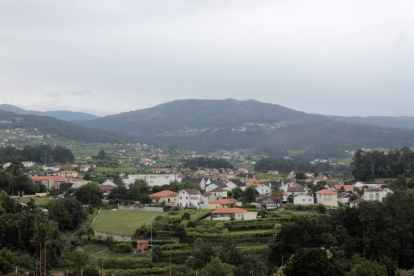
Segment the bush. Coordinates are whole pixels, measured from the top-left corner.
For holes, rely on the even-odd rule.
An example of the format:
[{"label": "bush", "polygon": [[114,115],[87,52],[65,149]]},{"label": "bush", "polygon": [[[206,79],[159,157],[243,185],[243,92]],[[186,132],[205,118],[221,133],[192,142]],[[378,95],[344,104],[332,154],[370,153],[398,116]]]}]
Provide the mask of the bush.
[{"label": "bush", "polygon": [[317,211],[321,214],[325,214],[327,210],[327,208],[322,204],[318,204],[316,207]]}]

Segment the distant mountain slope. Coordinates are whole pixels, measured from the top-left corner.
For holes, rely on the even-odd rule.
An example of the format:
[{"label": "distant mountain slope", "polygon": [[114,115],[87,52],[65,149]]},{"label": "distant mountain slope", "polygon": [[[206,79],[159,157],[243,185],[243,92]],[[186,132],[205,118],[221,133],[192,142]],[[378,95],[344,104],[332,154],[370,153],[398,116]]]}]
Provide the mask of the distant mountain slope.
[{"label": "distant mountain slope", "polygon": [[87,120],[91,120],[96,119],[101,117],[82,112],[62,111],[46,111],[44,112],[40,111],[26,110],[12,105],[6,104],[0,104],[0,109],[6,111],[10,111],[19,114],[24,115],[28,115],[49,116],[62,120],[69,121],[80,120],[78,121]]},{"label": "distant mountain slope", "polygon": [[254,100],[241,101],[230,99],[225,100],[178,100],[159,105],[155,107],[112,115],[85,122],[75,122],[85,126],[125,132],[142,133],[158,133],[188,126],[192,128],[223,127],[235,127],[242,126],[244,122],[271,123],[286,121],[295,122],[324,121],[328,120],[320,116],[308,114],[273,104],[262,103]]},{"label": "distant mountain slope", "polygon": [[[92,129],[81,126],[62,120],[47,116],[25,115],[18,114],[11,112],[0,110],[0,120],[9,120],[14,123],[4,123],[0,124],[0,129],[29,128],[36,128],[43,133],[55,135],[64,138],[81,141],[92,142],[115,143],[137,143],[138,137],[133,135],[98,129]],[[18,121],[15,121],[14,118],[22,118]]]},{"label": "distant mountain slope", "polygon": [[150,108],[113,115],[89,121],[76,122],[85,126],[137,134],[149,140],[165,146],[175,144],[182,148],[203,153],[211,152],[222,149],[231,150],[246,148],[255,148],[257,153],[272,156],[287,156],[286,150],[307,150],[312,152],[301,156],[334,157],[343,157],[346,149],[355,149],[363,147],[370,148],[382,147],[387,148],[400,148],[404,146],[414,146],[414,130],[409,129],[382,127],[374,125],[361,124],[360,121],[352,122],[347,122],[345,117],[340,118],[300,112],[277,105],[262,103],[254,100],[242,101],[229,99],[225,100],[179,100],[163,104]]},{"label": "distant mountain slope", "polygon": [[402,128],[414,129],[414,117],[403,116],[401,117],[378,116],[359,117],[355,116],[356,117],[333,116],[323,116],[326,118],[333,121],[339,121],[357,123],[387,127]]}]

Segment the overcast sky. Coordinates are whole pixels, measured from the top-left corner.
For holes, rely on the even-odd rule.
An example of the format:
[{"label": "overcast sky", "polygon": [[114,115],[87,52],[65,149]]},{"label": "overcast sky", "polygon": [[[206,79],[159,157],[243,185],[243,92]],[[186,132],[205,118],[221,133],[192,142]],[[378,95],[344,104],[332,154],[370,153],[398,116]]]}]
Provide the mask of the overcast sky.
[{"label": "overcast sky", "polygon": [[283,0],[261,1],[227,0],[181,1],[168,0],[128,1],[89,1],[5,0],[0,2],[0,100],[28,109],[87,111],[98,116],[145,108],[177,99],[250,99],[277,104],[305,112],[336,115],[371,115],[414,116],[414,0],[389,1],[379,0]]}]

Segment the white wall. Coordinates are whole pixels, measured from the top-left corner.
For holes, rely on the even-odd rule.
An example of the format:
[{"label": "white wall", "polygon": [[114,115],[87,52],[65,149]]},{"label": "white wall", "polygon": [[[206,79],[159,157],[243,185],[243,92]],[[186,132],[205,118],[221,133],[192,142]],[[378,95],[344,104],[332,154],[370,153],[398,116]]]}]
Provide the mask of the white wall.
[{"label": "white wall", "polygon": [[129,175],[129,177],[130,178],[122,180],[124,181],[129,184],[130,184],[134,183],[136,179],[142,179],[146,181],[149,185],[150,186],[158,186],[167,185],[176,180],[180,182],[182,178],[178,178],[173,174],[148,174],[146,175]]}]

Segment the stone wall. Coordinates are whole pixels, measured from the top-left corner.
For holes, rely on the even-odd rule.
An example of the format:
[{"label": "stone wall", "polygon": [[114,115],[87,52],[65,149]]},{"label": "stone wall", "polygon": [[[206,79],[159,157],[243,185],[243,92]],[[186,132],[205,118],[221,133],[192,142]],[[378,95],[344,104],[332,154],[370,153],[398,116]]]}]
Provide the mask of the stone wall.
[{"label": "stone wall", "polygon": [[132,239],[132,237],[121,236],[117,235],[111,235],[106,233],[94,231],[94,235],[96,236],[100,236],[106,239],[108,237],[112,237],[114,240],[119,241],[131,241]]},{"label": "stone wall", "polygon": [[159,212],[163,212],[163,208],[161,207],[143,207],[143,208],[131,206],[118,206],[118,210],[124,210],[141,211],[146,211]]}]

